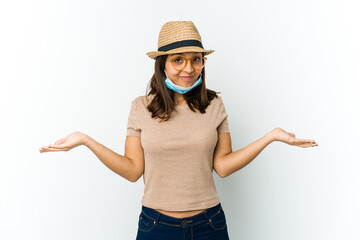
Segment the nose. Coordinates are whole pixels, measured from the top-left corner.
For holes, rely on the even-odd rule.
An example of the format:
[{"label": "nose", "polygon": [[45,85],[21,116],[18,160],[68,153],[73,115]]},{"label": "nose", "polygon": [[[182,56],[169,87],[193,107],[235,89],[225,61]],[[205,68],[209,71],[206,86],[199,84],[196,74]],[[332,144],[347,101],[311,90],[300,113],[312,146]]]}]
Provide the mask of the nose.
[{"label": "nose", "polygon": [[186,63],[186,65],[184,69],[182,70],[189,73],[190,73],[194,71],[194,69],[189,59]]}]

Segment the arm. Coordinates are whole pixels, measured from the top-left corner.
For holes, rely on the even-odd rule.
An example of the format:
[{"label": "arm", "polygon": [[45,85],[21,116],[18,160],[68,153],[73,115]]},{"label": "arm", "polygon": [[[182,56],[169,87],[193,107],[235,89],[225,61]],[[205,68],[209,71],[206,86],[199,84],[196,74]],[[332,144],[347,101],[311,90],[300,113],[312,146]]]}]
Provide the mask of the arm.
[{"label": "arm", "polygon": [[125,156],[116,153],[96,141],[89,136],[83,133],[77,131],[72,133],[66,137],[58,140],[53,144],[48,145],[44,146],[39,149],[40,153],[49,152],[68,151],[78,146],[84,145],[88,147],[107,167],[116,173],[128,180],[132,182],[136,182],[143,174],[144,170],[144,155],[143,150],[141,144],[140,137],[131,136],[127,136],[125,144]]},{"label": "arm", "polygon": [[280,141],[286,143],[290,145],[295,145],[300,147],[304,147],[317,146],[314,140],[302,139],[297,139],[293,133],[288,133],[280,128],[276,128],[261,138],[252,143],[245,147],[237,151],[232,152],[231,147],[231,141],[230,134],[219,134],[218,144],[215,149],[214,158],[214,168],[220,177],[226,177],[237,171],[242,168],[248,164],[259,155],[262,150],[267,146],[274,141]]},{"label": "arm", "polygon": [[101,162],[114,172],[118,174],[131,182],[135,182],[142,176],[144,164],[143,163],[144,160],[142,151],[136,151],[141,149],[140,137],[127,137],[125,144],[125,156],[121,155],[114,152],[110,149],[104,146],[93,139],[87,135],[84,145],[88,147],[99,159]]},{"label": "arm", "polygon": [[241,149],[234,152],[231,151],[231,141],[230,134],[219,134],[219,138],[218,143],[215,150],[214,161],[214,168],[218,175],[223,178],[226,177],[239,170],[248,164],[269,144],[273,141],[268,134],[245,147]]}]

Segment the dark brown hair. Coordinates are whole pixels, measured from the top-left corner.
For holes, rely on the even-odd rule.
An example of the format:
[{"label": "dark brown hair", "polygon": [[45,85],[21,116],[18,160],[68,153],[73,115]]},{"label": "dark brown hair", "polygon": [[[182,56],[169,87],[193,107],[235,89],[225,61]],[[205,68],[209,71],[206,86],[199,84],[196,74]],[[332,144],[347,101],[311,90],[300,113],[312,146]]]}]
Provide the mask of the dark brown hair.
[{"label": "dark brown hair", "polygon": [[[163,121],[167,121],[170,117],[172,112],[177,110],[175,108],[174,92],[166,87],[165,82],[165,78],[166,78],[164,70],[165,68],[165,63],[168,55],[163,55],[157,57],[155,61],[155,71],[149,83],[147,90],[147,95],[155,95],[151,102],[146,108],[152,113],[152,118],[159,118]],[[212,100],[217,97],[217,93],[221,93],[206,88],[205,81],[205,67],[201,71],[202,77],[202,83],[200,84],[190,91],[184,94],[183,95],[190,109],[194,112],[196,112],[196,108],[201,114],[205,113],[205,110]]]}]

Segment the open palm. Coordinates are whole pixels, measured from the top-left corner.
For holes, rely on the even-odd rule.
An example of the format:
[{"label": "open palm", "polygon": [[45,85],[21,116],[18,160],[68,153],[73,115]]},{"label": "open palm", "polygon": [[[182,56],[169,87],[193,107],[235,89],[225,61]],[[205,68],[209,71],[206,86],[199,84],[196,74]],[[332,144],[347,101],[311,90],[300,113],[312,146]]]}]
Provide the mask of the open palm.
[{"label": "open palm", "polygon": [[74,132],[64,138],[58,140],[53,144],[51,144],[43,146],[39,149],[40,153],[45,152],[65,151],[69,151],[69,150],[78,146],[84,144],[86,135],[80,132],[76,131],[77,132]]},{"label": "open palm", "polygon": [[318,144],[312,139],[304,139],[296,138],[294,133],[289,133],[278,127],[273,130],[272,130],[271,134],[273,134],[275,140],[283,142],[293,146],[304,147],[302,148],[318,146]]}]

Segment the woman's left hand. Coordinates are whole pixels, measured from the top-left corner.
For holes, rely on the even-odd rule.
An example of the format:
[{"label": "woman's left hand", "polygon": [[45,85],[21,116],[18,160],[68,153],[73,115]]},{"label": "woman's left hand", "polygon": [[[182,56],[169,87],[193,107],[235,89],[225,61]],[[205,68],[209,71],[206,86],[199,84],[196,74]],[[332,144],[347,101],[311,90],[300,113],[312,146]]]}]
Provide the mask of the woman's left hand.
[{"label": "woman's left hand", "polygon": [[293,133],[289,133],[278,127],[274,129],[269,133],[269,134],[273,140],[283,142],[293,146],[304,147],[302,148],[318,146],[318,144],[312,139],[303,139],[295,138],[295,134]]}]

